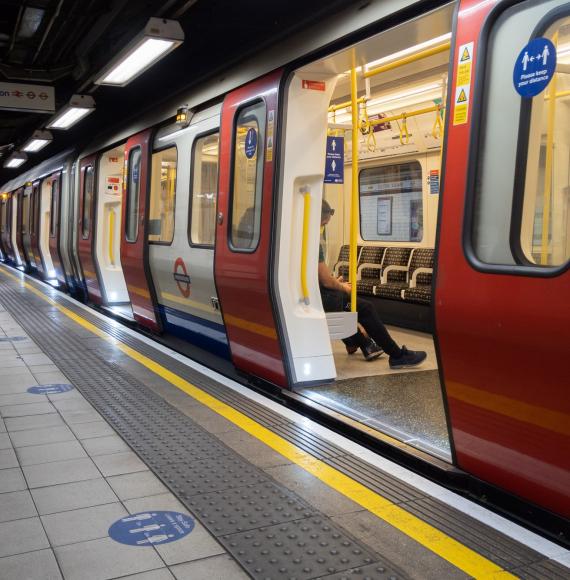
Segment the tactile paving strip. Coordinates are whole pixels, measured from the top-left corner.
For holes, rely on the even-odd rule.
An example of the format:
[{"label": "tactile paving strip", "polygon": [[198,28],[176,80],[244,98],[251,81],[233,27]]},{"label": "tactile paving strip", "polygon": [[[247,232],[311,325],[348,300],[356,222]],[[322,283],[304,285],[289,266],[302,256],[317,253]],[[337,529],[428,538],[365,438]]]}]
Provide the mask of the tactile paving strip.
[{"label": "tactile paving strip", "polygon": [[36,342],[86,398],[201,522],[224,546],[240,565],[255,579],[281,578],[310,580],[373,563],[390,570],[397,579],[406,577],[385,559],[378,556],[325,516],[240,456],[111,361],[106,360],[98,351],[84,347],[63,316],[31,308],[39,299],[1,283],[10,312]]}]

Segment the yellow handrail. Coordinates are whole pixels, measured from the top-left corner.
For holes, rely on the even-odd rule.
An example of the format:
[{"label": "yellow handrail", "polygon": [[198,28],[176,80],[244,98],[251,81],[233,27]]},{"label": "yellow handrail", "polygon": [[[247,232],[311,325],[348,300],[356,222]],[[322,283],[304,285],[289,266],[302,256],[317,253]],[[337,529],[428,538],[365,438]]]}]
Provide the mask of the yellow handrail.
[{"label": "yellow handrail", "polygon": [[302,241],[301,262],[301,286],[303,302],[307,305],[310,303],[308,286],[307,281],[307,266],[308,244],[309,236],[310,214],[310,189],[306,186],[300,187],[300,192],[303,196],[304,200]]},{"label": "yellow handrail", "polygon": [[355,52],[353,48],[352,55],[351,82],[351,101],[352,123],[352,174],[351,195],[350,218],[350,235],[349,258],[349,280],[351,284],[351,312],[356,312],[357,286],[356,273],[357,275],[357,245],[358,215],[357,211],[358,205],[358,187],[359,129],[358,121],[359,115],[359,109],[357,91],[357,80],[355,56]]},{"label": "yellow handrail", "polygon": [[446,51],[450,49],[451,45],[451,41],[447,41],[441,45],[440,45],[426,49],[411,55],[364,72],[363,75],[364,78],[369,78],[388,71],[417,61]]},{"label": "yellow handrail", "polygon": [[[329,106],[328,109],[329,112],[335,112],[341,109],[346,108],[351,108],[352,106],[352,101],[346,101],[341,103],[334,105]],[[368,100],[368,98],[364,96],[357,99],[357,104],[364,103]]]},{"label": "yellow handrail", "polygon": [[109,213],[109,241],[108,248],[110,265],[115,267],[114,256],[114,230],[115,212],[112,208]]},{"label": "yellow handrail", "polygon": [[[570,96],[570,90],[564,90],[566,91],[561,91],[556,93],[556,98],[560,98]],[[549,93],[546,93],[545,96],[545,100],[549,100],[551,97]]]},{"label": "yellow handrail", "polygon": [[370,126],[374,126],[383,124],[389,122],[420,115],[425,114],[436,111],[440,111],[445,108],[440,105],[435,105],[430,107],[425,108],[415,111],[402,113],[400,114],[373,120],[369,121]]}]

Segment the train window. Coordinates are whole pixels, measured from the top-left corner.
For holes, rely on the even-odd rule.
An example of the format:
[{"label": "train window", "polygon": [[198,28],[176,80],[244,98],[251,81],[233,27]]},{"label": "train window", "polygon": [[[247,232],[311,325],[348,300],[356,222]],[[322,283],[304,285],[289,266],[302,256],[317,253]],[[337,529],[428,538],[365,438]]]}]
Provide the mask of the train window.
[{"label": "train window", "polygon": [[138,236],[139,199],[140,187],[140,173],[142,156],[141,147],[136,147],[129,152],[128,171],[127,199],[125,232],[127,242],[135,242]]},{"label": "train window", "polygon": [[[551,268],[566,264],[570,258],[570,129],[570,17],[560,15],[560,3],[553,0],[539,3],[529,0],[506,10],[500,15],[490,34],[481,128],[480,156],[475,191],[472,236],[472,246],[476,256],[482,263],[518,267]],[[522,50],[532,38],[548,38],[555,46],[557,54],[556,69],[545,89],[534,96],[521,97],[514,87],[513,76],[504,74],[506,69],[512,70]],[[543,18],[551,7],[553,16]],[[552,56],[543,51],[541,59]]]},{"label": "train window", "polygon": [[1,233],[6,231],[6,226],[5,228],[7,217],[7,202],[4,200],[2,200],[1,211],[1,220],[0,229]]},{"label": "train window", "polygon": [[261,208],[263,173],[263,160],[266,108],[265,102],[258,102],[244,108],[239,112],[235,129],[233,194],[232,199],[230,245],[234,251],[255,251],[260,237]]},{"label": "train window", "polygon": [[423,239],[422,169],[418,160],[407,163],[385,165],[363,169],[359,176],[359,191],[361,235],[362,239],[368,241],[419,242]]},{"label": "train window", "polygon": [[51,198],[50,221],[50,237],[55,237],[57,233],[57,228],[59,209],[59,179],[52,180],[51,189]]},{"label": "train window", "polygon": [[152,154],[152,168],[150,200],[148,235],[148,242],[162,244],[171,244],[174,236],[174,224],[177,166],[177,147],[171,147]]},{"label": "train window", "polygon": [[219,132],[196,138],[193,146],[192,163],[192,200],[189,224],[190,224],[190,243],[194,245],[214,246],[218,176]]},{"label": "train window", "polygon": [[91,224],[91,219],[94,185],[94,170],[93,166],[88,166],[85,171],[84,178],[83,212],[82,225],[82,235],[83,239],[87,239],[89,237]]}]

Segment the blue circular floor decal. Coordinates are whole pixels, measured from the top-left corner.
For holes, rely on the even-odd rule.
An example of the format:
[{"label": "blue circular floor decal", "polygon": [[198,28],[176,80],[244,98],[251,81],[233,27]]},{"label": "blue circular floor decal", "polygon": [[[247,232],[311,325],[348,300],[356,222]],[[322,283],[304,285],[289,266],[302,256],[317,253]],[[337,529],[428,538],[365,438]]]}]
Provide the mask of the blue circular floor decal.
[{"label": "blue circular floor decal", "polygon": [[45,384],[31,387],[26,390],[32,394],[42,394],[46,395],[64,393],[70,391],[74,389],[73,385],[69,384]]},{"label": "blue circular floor decal", "polygon": [[11,337],[7,336],[5,337],[0,337],[0,342],[15,342],[27,340],[27,337],[19,336],[15,336]]},{"label": "blue circular floor decal", "polygon": [[165,511],[152,511],[150,512],[142,512],[125,517],[115,522],[109,529],[109,536],[116,541],[124,544],[136,546],[147,546],[167,543],[181,539],[193,530],[195,523],[191,516],[177,512]]}]

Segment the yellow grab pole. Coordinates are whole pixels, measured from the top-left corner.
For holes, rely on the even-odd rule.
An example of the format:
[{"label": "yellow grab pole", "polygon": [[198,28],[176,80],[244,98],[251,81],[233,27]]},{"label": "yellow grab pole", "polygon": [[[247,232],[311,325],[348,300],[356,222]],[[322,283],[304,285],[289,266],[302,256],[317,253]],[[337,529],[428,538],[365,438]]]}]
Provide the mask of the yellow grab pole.
[{"label": "yellow grab pole", "polygon": [[309,235],[310,215],[310,191],[307,186],[303,186],[299,191],[303,195],[304,201],[303,225],[302,236],[301,268],[301,285],[303,302],[308,306],[310,302],[307,280],[307,260]]},{"label": "yellow grab pole", "polygon": [[[548,245],[550,229],[550,218],[552,191],[552,179],[553,157],[554,138],[556,103],[557,75],[555,73],[552,78],[549,89],[549,96],[547,124],[547,136],[544,185],[543,200],[542,234],[541,239],[541,265],[547,265],[548,261]],[[557,46],[558,35],[556,33],[553,40],[555,46]]]},{"label": "yellow grab pole", "polygon": [[421,51],[411,55],[386,64],[364,72],[363,75],[365,79],[379,74],[417,61],[446,51],[450,49],[451,41],[447,41],[440,45],[427,49]]},{"label": "yellow grab pole", "polygon": [[399,120],[406,118],[417,116],[437,111],[440,111],[445,108],[442,106],[435,105],[433,106],[427,107],[410,112],[406,112],[388,117],[384,117],[379,119],[375,119],[369,122],[369,126],[374,126],[384,124],[388,122]]},{"label": "yellow grab pole", "polygon": [[357,266],[357,240],[358,218],[357,210],[358,206],[358,167],[359,149],[358,145],[359,133],[358,119],[359,115],[357,88],[357,81],[355,57],[355,53],[353,48],[352,55],[351,82],[351,101],[352,123],[352,173],[351,194],[350,215],[349,280],[351,284],[351,312],[356,312],[357,286],[356,280]]},{"label": "yellow grab pole", "polygon": [[114,260],[114,222],[115,214],[114,209],[111,208],[109,215],[109,240],[108,249],[110,265],[113,266],[115,265]]},{"label": "yellow grab pole", "polygon": [[[329,106],[328,111],[330,112],[334,112],[344,108],[350,108],[352,105],[352,101],[347,101],[334,105]],[[364,96],[357,99],[357,103],[362,103],[367,102],[368,98]]]}]

